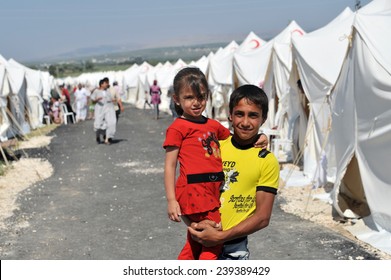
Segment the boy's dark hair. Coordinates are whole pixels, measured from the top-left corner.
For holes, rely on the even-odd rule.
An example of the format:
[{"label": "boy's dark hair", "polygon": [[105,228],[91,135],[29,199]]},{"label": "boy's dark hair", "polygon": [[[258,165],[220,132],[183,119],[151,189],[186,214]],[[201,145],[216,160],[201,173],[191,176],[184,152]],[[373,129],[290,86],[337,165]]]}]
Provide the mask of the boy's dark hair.
[{"label": "boy's dark hair", "polygon": [[[174,89],[173,95],[177,96],[178,98],[181,92],[184,88],[189,87],[193,92],[199,99],[207,99],[209,92],[209,88],[207,80],[203,72],[199,68],[193,67],[187,67],[180,70],[176,75],[174,79],[173,85]],[[183,113],[182,108],[175,103],[175,110],[180,117]]]},{"label": "boy's dark hair", "polygon": [[245,98],[246,99],[253,103],[262,110],[262,117],[264,121],[267,119],[268,111],[268,98],[265,92],[260,88],[254,85],[248,85],[243,85],[234,90],[230,97],[229,106],[229,110],[231,115],[233,112],[233,108],[238,105],[239,101]]}]

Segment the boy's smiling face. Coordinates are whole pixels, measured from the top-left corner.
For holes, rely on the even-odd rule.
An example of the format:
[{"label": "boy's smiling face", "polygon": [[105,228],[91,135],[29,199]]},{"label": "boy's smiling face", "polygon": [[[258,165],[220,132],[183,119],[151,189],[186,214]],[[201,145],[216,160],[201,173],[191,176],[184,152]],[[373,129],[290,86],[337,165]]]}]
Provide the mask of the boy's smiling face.
[{"label": "boy's smiling face", "polygon": [[264,122],[262,115],[262,109],[257,106],[246,98],[240,100],[238,104],[233,108],[232,113],[230,117],[232,123],[232,127],[234,131],[234,135],[233,136],[236,141],[237,142],[242,145],[252,144],[254,141],[260,127]]}]

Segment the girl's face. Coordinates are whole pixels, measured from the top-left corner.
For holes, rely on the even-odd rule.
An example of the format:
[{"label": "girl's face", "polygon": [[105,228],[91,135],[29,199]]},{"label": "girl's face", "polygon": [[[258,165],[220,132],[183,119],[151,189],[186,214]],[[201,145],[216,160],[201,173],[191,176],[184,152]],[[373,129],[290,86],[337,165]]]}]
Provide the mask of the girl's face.
[{"label": "girl's face", "polygon": [[176,95],[173,96],[176,103],[179,104],[183,111],[184,111],[182,117],[188,119],[194,120],[198,120],[202,118],[202,113],[205,109],[207,100],[206,99],[208,94],[202,87],[201,89],[202,97],[197,97],[197,96],[189,86],[180,91],[178,96]]}]

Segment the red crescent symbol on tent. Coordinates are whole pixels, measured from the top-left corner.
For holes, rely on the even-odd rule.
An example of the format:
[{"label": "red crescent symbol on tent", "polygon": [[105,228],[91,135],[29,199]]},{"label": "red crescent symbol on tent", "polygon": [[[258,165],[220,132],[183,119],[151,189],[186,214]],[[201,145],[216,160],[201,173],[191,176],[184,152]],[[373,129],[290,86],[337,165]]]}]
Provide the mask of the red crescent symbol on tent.
[{"label": "red crescent symbol on tent", "polygon": [[260,42],[258,40],[254,39],[253,38],[250,42],[250,43],[254,42],[255,44],[256,45],[253,47],[251,48],[255,49],[259,47],[260,46]]},{"label": "red crescent symbol on tent", "polygon": [[296,32],[299,33],[301,35],[303,35],[303,31],[299,29],[296,29],[291,32],[292,33]]}]

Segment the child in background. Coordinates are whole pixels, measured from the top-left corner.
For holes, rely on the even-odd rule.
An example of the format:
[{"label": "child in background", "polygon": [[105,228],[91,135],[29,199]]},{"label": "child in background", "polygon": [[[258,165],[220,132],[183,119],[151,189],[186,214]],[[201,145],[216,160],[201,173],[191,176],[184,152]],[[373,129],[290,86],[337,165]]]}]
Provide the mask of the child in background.
[{"label": "child in background", "polygon": [[[218,121],[204,117],[202,113],[206,106],[206,101],[210,92],[205,75],[197,68],[188,67],[178,72],[174,79],[174,91],[173,98],[175,102],[175,107],[179,117],[168,127],[163,145],[166,150],[165,167],[165,185],[168,204],[168,216],[172,221],[181,222],[181,216],[185,223],[195,222],[207,219],[217,223],[221,221],[219,210],[220,204],[220,187],[224,181],[224,176],[218,140],[222,140],[230,137],[230,131],[222,125]],[[222,245],[206,247],[192,240],[188,231],[186,243],[177,259],[217,259],[221,251]],[[178,160],[180,164],[180,173],[179,177],[175,183],[176,168]],[[263,135],[260,140],[267,137]]]},{"label": "child in background", "polygon": [[56,124],[60,124],[61,123],[60,112],[60,103],[57,98],[53,97],[51,97],[51,105],[49,114],[51,117],[52,122]]}]

